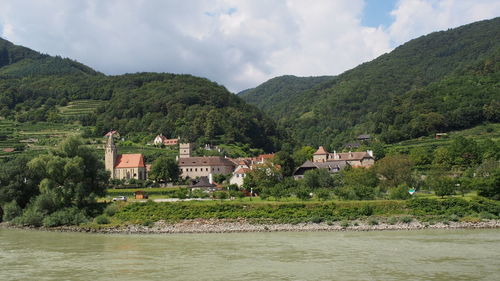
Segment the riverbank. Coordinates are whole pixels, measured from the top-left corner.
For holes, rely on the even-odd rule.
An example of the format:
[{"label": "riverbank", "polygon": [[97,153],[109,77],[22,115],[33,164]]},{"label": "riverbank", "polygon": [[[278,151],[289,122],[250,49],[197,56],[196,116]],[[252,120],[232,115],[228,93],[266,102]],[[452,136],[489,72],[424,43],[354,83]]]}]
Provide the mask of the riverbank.
[{"label": "riverbank", "polygon": [[306,232],[329,231],[396,231],[409,230],[432,229],[475,229],[500,228],[500,220],[488,220],[469,222],[441,222],[433,224],[426,222],[414,221],[406,223],[399,222],[394,224],[383,222],[375,224],[370,221],[359,221],[324,223],[299,223],[295,224],[279,223],[251,223],[244,220],[202,219],[196,219],[173,223],[168,223],[164,221],[158,221],[150,226],[136,225],[90,227],[92,226],[65,226],[48,228],[46,227],[20,227],[1,222],[0,227],[5,228],[29,229],[46,231],[67,232],[79,232],[113,234],[171,234],[194,233],[226,233],[249,232]]}]

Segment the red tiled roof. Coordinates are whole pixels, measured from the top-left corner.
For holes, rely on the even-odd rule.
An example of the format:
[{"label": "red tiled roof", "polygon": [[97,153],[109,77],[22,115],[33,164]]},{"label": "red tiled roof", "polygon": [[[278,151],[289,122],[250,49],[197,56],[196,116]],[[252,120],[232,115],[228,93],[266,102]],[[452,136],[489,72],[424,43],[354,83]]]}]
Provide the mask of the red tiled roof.
[{"label": "red tiled roof", "polygon": [[238,174],[245,174],[251,171],[251,169],[247,168],[240,168],[238,169],[233,173]]},{"label": "red tiled roof", "polygon": [[15,150],[15,148],[3,148],[2,151],[5,152],[14,152]]},{"label": "red tiled roof", "polygon": [[316,152],[315,151],[314,155],[321,155],[328,154],[328,153],[324,148],[323,146],[320,146]]},{"label": "red tiled roof", "polygon": [[115,168],[130,168],[145,167],[143,155],[141,154],[121,154],[123,155],[118,155]]},{"label": "red tiled roof", "polygon": [[274,158],[275,155],[273,154],[262,154],[258,156],[258,158],[265,159],[270,159]]}]

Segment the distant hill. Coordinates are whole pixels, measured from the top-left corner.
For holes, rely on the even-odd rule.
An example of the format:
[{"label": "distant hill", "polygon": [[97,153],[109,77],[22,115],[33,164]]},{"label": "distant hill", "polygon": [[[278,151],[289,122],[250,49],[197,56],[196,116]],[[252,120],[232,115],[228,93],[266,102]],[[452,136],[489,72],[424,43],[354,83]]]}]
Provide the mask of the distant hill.
[{"label": "distant hill", "polygon": [[237,94],[250,104],[254,104],[258,106],[263,110],[268,112],[272,112],[272,116],[278,119],[282,116],[286,115],[287,108],[286,105],[290,105],[292,100],[299,96],[300,99],[300,93],[304,91],[313,89],[317,87],[325,81],[333,80],[333,76],[305,77],[298,77],[290,75],[286,75],[273,78],[255,88],[245,90]]},{"label": "distant hill", "polygon": [[[495,18],[444,31],[432,33],[410,41],[391,52],[326,81],[296,90],[289,91],[269,88],[283,77],[272,79],[258,87],[241,95],[246,101],[261,108],[283,127],[288,129],[295,139],[304,144],[318,145],[320,144],[335,148],[359,134],[370,133],[389,143],[431,134],[440,131],[447,131],[468,128],[485,121],[500,122],[500,71],[500,18]],[[305,78],[304,85],[308,82]]]},{"label": "distant hill", "polygon": [[57,56],[55,57],[43,54],[22,46],[15,45],[7,40],[0,38],[0,77],[18,77],[38,75],[52,75],[75,74],[82,74],[95,75],[100,74],[93,69],[75,61]]},{"label": "distant hill", "polygon": [[[276,151],[282,142],[288,139],[276,129],[276,124],[256,107],[246,104],[242,99],[228,91],[222,86],[206,79],[192,76],[160,73],[142,73],[113,76],[107,76],[73,60],[45,55],[24,47],[15,45],[0,38],[0,116],[22,122],[33,122],[44,121],[65,123],[79,121],[84,125],[93,126],[95,135],[101,136],[110,129],[118,130],[122,136],[133,136],[137,139],[151,139],[153,135],[161,133],[169,137],[180,137],[185,141],[217,144],[221,143],[246,145],[255,148],[261,148],[267,151]],[[88,111],[84,114],[72,115],[59,114],[58,108],[79,100],[104,100],[97,109]]]}]

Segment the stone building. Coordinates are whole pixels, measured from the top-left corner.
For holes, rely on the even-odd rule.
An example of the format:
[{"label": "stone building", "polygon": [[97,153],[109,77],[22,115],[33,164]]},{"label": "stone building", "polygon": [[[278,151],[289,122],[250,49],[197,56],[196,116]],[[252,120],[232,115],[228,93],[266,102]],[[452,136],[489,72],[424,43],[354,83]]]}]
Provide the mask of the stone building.
[{"label": "stone building", "polygon": [[323,162],[342,161],[346,161],[350,166],[355,167],[371,167],[375,162],[373,155],[373,151],[369,150],[365,152],[353,152],[339,153],[335,152],[331,153],[325,150],[323,146],[320,146],[313,156],[313,162]]},{"label": "stone building", "polygon": [[144,158],[142,154],[118,154],[116,146],[114,143],[113,136],[112,134],[108,136],[107,142],[105,148],[105,169],[111,173],[111,179],[133,179],[143,180],[147,179],[146,166],[144,162]]},{"label": "stone building", "polygon": [[336,173],[342,170],[347,167],[363,167],[368,168],[375,164],[375,160],[373,156],[373,152],[369,150],[365,152],[355,152],[339,153],[335,152],[331,153],[325,150],[323,146],[320,146],[316,152],[314,153],[312,161],[307,161],[300,166],[300,167],[296,169],[293,175],[295,179],[299,179],[304,177],[305,172],[309,170],[316,169],[327,169],[331,173]]},{"label": "stone building", "polygon": [[202,157],[191,157],[192,145],[187,143],[180,143],[179,146],[180,151],[178,160],[178,164],[181,172],[181,177],[186,178],[194,178],[209,177],[211,173],[212,175],[219,174],[231,174],[235,168],[235,164],[227,158],[218,156]]}]

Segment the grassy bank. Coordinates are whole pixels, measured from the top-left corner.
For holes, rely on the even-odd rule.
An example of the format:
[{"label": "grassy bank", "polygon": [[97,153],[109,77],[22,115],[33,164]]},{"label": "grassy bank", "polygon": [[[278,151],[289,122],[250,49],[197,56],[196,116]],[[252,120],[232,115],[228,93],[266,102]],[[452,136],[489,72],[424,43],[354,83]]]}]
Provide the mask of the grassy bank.
[{"label": "grassy bank", "polygon": [[471,200],[466,200],[459,198],[451,198],[442,200],[425,198],[405,201],[387,200],[378,201],[320,202],[244,202],[226,201],[159,203],[152,202],[142,203],[132,203],[122,204],[111,219],[114,224],[147,224],[162,220],[169,222],[178,222],[183,220],[200,219],[243,219],[255,222],[280,223],[325,222],[377,219],[387,219],[391,217],[406,217],[418,219],[422,221],[457,221],[461,219],[470,220],[497,219],[500,213],[500,202],[477,197]]}]

